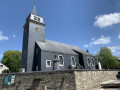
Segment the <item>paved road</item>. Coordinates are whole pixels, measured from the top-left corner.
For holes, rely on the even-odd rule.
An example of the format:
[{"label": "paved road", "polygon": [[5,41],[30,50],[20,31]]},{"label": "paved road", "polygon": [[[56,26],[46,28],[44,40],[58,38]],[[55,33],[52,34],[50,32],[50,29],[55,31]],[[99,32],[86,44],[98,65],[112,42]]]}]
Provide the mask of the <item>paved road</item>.
[{"label": "paved road", "polygon": [[90,90],[120,90],[120,88],[104,88],[99,87],[95,88]]}]

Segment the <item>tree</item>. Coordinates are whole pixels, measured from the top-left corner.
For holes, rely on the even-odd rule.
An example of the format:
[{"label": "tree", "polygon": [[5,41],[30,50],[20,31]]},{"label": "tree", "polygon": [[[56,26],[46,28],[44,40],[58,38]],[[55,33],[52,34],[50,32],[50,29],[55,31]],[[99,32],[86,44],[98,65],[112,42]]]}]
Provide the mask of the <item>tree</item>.
[{"label": "tree", "polygon": [[9,69],[6,69],[1,72],[3,73],[9,73],[10,72]]},{"label": "tree", "polygon": [[21,65],[21,59],[22,53],[19,51],[11,51],[10,50],[6,51],[3,55],[3,57],[1,61],[1,62],[8,67],[10,72],[17,72]]},{"label": "tree", "polygon": [[110,49],[106,47],[101,47],[101,48],[97,54],[98,55],[96,55],[98,59],[101,63],[103,69],[116,69],[120,68],[120,62],[119,62],[117,57],[112,55],[112,53]]}]

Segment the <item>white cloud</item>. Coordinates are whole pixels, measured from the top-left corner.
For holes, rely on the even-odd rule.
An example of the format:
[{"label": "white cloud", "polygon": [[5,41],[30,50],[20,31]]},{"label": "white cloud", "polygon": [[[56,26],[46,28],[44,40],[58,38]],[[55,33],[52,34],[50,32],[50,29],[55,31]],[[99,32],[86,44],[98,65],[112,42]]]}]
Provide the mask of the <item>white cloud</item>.
[{"label": "white cloud", "polygon": [[94,26],[98,26],[99,28],[103,28],[108,26],[112,26],[114,24],[120,23],[120,13],[110,13],[112,14],[108,14],[100,15],[95,17],[96,21],[94,22]]},{"label": "white cloud", "polygon": [[91,40],[93,40],[91,41],[95,40],[95,38],[94,36]]},{"label": "white cloud", "polygon": [[120,50],[120,46],[112,46],[110,47],[111,46],[107,47],[114,53],[115,52],[119,50]]},{"label": "white cloud", "polygon": [[85,48],[89,47],[89,45],[85,44],[84,46]]},{"label": "white cloud", "polygon": [[91,47],[94,45],[104,44],[108,44],[111,43],[111,38],[110,37],[106,37],[103,35],[101,35],[100,38],[96,39],[95,37],[92,38],[90,43],[88,44],[84,44],[85,49],[86,48]]},{"label": "white cloud", "polygon": [[2,31],[0,31],[0,40],[8,40],[8,37],[4,36],[2,33]]},{"label": "white cloud", "polygon": [[111,41],[110,37],[104,37],[104,35],[101,35],[101,37],[97,39],[90,43],[90,45],[94,45],[103,44],[109,44]]},{"label": "white cloud", "polygon": [[118,34],[118,39],[120,39],[120,34]]},{"label": "white cloud", "polygon": [[15,38],[16,36],[14,33],[13,37]]}]

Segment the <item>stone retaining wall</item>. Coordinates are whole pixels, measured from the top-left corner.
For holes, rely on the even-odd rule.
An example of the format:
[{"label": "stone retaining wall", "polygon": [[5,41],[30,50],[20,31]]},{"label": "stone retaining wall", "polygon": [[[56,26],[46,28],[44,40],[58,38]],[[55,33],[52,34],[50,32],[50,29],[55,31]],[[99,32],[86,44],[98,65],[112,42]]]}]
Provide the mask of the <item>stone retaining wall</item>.
[{"label": "stone retaining wall", "polygon": [[75,78],[76,86],[76,90],[89,90],[95,87],[101,86],[100,85],[101,83],[105,81],[114,80],[118,79],[116,77],[116,73],[117,75],[118,71],[75,71]]},{"label": "stone retaining wall", "polygon": [[[0,75],[1,80],[0,85],[0,90],[45,90],[45,86],[47,86],[48,90],[74,90],[76,89],[75,82],[74,71],[53,71],[51,72],[40,72],[24,73],[17,73],[7,74],[8,75],[16,75],[16,82],[15,86],[6,86],[2,85],[3,83],[3,79],[6,74],[3,74]],[[35,78],[39,78],[40,79],[35,79]]]},{"label": "stone retaining wall", "polygon": [[[115,80],[116,79],[116,75],[118,71],[106,71],[94,70],[96,71],[92,70],[93,71],[87,70],[65,70],[61,71],[56,71],[40,72],[23,73],[1,74],[0,75],[0,90],[45,90],[45,86],[46,88],[47,86],[48,90],[88,90],[95,87],[99,86],[101,82],[107,81],[113,79]],[[4,86],[3,84],[4,76],[7,75],[16,75],[16,84],[12,86]],[[35,79],[35,78],[39,78],[40,79]]]}]

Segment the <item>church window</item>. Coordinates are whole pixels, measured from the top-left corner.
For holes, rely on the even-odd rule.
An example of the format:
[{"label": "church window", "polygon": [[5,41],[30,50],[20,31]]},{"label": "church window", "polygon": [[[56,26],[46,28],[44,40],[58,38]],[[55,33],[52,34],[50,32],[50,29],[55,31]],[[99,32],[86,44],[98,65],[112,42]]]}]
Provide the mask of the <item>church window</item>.
[{"label": "church window", "polygon": [[59,65],[62,66],[64,65],[64,57],[61,55],[58,56],[59,60]]},{"label": "church window", "polygon": [[40,22],[40,18],[38,18],[39,23]]},{"label": "church window", "polygon": [[0,68],[3,68],[3,65],[0,65]]},{"label": "church window", "polygon": [[72,56],[71,59],[71,64],[74,68],[76,66],[75,57]]},{"label": "church window", "polygon": [[51,67],[51,60],[46,60],[46,67]]},{"label": "church window", "polygon": [[87,63],[89,67],[90,65],[90,59],[91,58],[87,57]]},{"label": "church window", "polygon": [[93,57],[91,57],[92,64],[94,67],[95,63]]},{"label": "church window", "polygon": [[34,16],[34,20],[37,20],[37,18],[38,17]]}]

